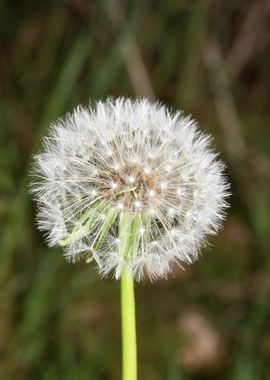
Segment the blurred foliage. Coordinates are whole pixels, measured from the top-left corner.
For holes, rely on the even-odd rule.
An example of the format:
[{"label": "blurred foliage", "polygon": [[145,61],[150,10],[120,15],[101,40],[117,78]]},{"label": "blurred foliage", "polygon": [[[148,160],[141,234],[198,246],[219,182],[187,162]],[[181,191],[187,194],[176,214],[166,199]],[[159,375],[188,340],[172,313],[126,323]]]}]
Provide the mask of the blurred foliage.
[{"label": "blurred foliage", "polygon": [[110,280],[99,279],[92,265],[65,263],[60,250],[48,249],[34,226],[35,205],[30,201],[27,188],[30,157],[37,149],[50,121],[80,103],[109,96],[145,96],[153,100],[158,98],[174,109],[181,108],[198,119],[202,129],[215,135],[217,146],[228,165],[227,171],[232,185],[231,209],[223,230],[212,242],[212,252],[204,254],[200,261],[184,271],[176,270],[172,279],[152,284],[147,282],[137,286],[137,304],[139,359],[139,379],[147,380],[214,379],[253,380],[270,378],[269,272],[270,214],[269,195],[270,111],[270,6],[267,0],[242,0],[92,1],[82,0],[50,1],[13,1],[1,0],[0,5],[0,221],[1,225],[0,242],[0,379],[11,380],[41,379],[50,380],[119,379],[121,367],[121,340],[119,306],[119,284]]}]

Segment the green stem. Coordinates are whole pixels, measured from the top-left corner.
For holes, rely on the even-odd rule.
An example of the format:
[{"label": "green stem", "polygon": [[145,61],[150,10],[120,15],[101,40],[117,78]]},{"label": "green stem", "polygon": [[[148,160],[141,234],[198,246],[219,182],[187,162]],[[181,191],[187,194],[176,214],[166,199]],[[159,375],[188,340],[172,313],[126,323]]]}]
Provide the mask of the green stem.
[{"label": "green stem", "polygon": [[134,286],[132,273],[128,269],[124,268],[122,271],[121,280],[121,303],[122,325],[122,372],[122,380],[137,380],[137,358],[136,335],[136,324],[135,309]]}]

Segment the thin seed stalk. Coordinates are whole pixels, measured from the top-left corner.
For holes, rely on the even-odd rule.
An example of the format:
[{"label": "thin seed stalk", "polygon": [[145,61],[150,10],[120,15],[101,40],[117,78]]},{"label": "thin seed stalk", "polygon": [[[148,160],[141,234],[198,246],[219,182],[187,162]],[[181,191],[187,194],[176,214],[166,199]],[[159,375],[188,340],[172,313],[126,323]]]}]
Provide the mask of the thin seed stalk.
[{"label": "thin seed stalk", "polygon": [[[127,267],[123,267],[121,275],[121,305],[122,327],[122,380],[137,380],[137,355],[136,332],[135,296],[134,295],[134,282],[132,273]],[[119,224],[119,235],[121,243],[119,249],[122,256],[127,258],[136,253],[138,230],[139,223],[137,218],[130,213],[122,213]]]},{"label": "thin seed stalk", "polygon": [[121,280],[121,303],[122,325],[122,380],[137,380],[137,357],[136,334],[136,328],[135,305],[134,288],[133,277],[131,273],[125,268],[122,273]]}]

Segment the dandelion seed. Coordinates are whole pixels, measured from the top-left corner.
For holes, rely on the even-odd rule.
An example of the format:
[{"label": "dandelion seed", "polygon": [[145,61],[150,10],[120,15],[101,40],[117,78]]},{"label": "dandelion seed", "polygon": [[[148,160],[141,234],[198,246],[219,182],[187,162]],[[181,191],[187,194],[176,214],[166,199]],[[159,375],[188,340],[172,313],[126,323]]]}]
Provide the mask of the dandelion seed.
[{"label": "dandelion seed", "polygon": [[169,208],[168,210],[168,214],[170,217],[174,217],[177,213],[177,211],[173,208]]},{"label": "dandelion seed", "polygon": [[111,188],[111,189],[115,190],[118,186],[119,185],[115,182],[112,182],[110,186]]},{"label": "dandelion seed", "polygon": [[[134,183],[136,179],[135,178],[133,175],[129,175],[127,179],[128,182],[132,184],[133,183]],[[136,161],[135,162],[136,164]]]},{"label": "dandelion seed", "polygon": [[168,186],[167,182],[163,181],[161,181],[160,184],[160,188],[163,190],[167,189]]},{"label": "dandelion seed", "polygon": [[153,217],[155,217],[157,213],[156,212],[155,208],[151,207],[148,209],[148,214]]},{"label": "dandelion seed", "polygon": [[141,227],[140,229],[139,227],[139,234],[142,235],[145,233],[145,228]]},{"label": "dandelion seed", "polygon": [[134,205],[135,209],[140,209],[142,206],[142,202],[137,200],[134,202]]},{"label": "dandelion seed", "polygon": [[[201,247],[205,246],[207,236],[217,234],[225,215],[229,187],[224,176],[224,166],[212,149],[210,137],[200,132],[195,121],[189,117],[184,117],[182,113],[173,114],[165,107],[159,103],[153,104],[146,100],[133,100],[121,98],[98,103],[93,107],[79,108],[52,124],[49,137],[44,140],[44,151],[35,157],[34,172],[36,178],[32,186],[39,209],[37,220],[39,228],[45,231],[49,246],[62,245],[66,256],[72,262],[83,258],[88,262],[94,259],[102,275],[113,274],[115,278],[120,278],[123,267],[128,268],[135,279],[140,280],[146,274],[153,279],[167,276],[173,263],[190,263],[197,259]],[[133,248],[128,255],[123,254],[123,248],[127,239]],[[125,235],[121,236],[120,226],[126,229]],[[122,221],[128,216],[130,226]]]},{"label": "dandelion seed", "polygon": [[155,196],[156,193],[155,192],[153,189],[150,189],[148,193],[149,197],[151,197],[151,198]]},{"label": "dandelion seed", "polygon": [[172,166],[170,164],[166,164],[168,165],[165,165],[165,171],[168,173],[172,171]]},{"label": "dandelion seed", "polygon": [[106,221],[106,215],[107,214],[103,213],[99,215],[100,220],[104,221],[105,219]]},{"label": "dandelion seed", "polygon": [[89,195],[93,197],[95,197],[97,194],[97,190],[89,188]]},{"label": "dandelion seed", "polygon": [[145,174],[150,174],[151,172],[151,168],[147,167],[146,167],[143,169]]},{"label": "dandelion seed", "polygon": [[112,168],[116,171],[118,171],[121,167],[121,166],[118,162],[114,162],[112,166]]},{"label": "dandelion seed", "polygon": [[119,203],[118,202],[117,207],[119,210],[123,210],[124,208],[124,204],[123,203]]}]

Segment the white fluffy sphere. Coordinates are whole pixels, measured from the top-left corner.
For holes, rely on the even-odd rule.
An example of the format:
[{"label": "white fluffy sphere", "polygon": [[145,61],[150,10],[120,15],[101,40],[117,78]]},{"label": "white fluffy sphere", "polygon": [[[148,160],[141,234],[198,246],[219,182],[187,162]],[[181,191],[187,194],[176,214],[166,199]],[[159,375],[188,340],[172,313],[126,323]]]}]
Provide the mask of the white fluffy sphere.
[{"label": "white fluffy sphere", "polygon": [[[199,131],[195,121],[189,117],[184,117],[181,112],[173,114],[164,106],[158,103],[154,104],[145,99],[139,100],[119,98],[98,102],[92,107],[78,107],[74,112],[55,122],[51,125],[49,136],[44,139],[44,151],[35,156],[34,172],[35,180],[31,187],[38,205],[38,227],[45,232],[50,246],[59,245],[64,247],[66,257],[73,262],[83,257],[88,261],[95,260],[102,275],[112,274],[119,279],[123,267],[129,267],[137,281],[146,274],[151,278],[166,277],[170,271],[173,263],[190,263],[197,259],[201,247],[205,245],[207,235],[215,234],[220,227],[227,205],[228,185],[223,173],[224,166],[210,146],[211,138]],[[128,256],[123,248],[127,238],[130,250]]]}]

